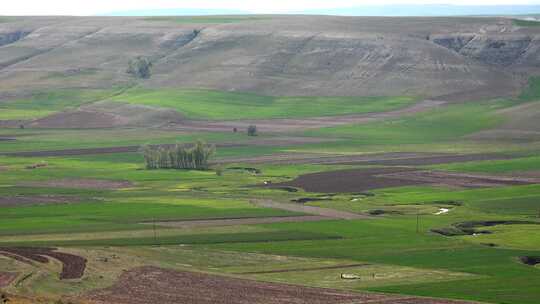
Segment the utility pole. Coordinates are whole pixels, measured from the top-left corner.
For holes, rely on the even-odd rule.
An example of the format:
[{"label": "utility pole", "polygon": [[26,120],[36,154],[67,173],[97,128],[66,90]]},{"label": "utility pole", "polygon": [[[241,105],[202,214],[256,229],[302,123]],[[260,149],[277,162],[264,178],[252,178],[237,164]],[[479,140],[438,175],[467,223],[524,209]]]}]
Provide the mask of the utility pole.
[{"label": "utility pole", "polygon": [[154,243],[157,247],[157,244],[158,246],[157,239],[156,224],[155,217],[153,219],[153,229]]},{"label": "utility pole", "polygon": [[418,209],[417,208],[416,221],[416,232],[418,235],[419,231],[419,227],[420,213]]}]

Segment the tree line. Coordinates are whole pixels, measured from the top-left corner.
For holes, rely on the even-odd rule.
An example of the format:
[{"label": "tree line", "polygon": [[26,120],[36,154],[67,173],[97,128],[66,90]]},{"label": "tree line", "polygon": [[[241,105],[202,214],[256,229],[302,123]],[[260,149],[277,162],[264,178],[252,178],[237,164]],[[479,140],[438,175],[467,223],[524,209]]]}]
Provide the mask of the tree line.
[{"label": "tree line", "polygon": [[146,145],[141,148],[147,169],[182,169],[205,170],[209,168],[209,159],[215,152],[215,146],[211,145],[208,145],[202,141],[197,141],[194,145],[190,146],[182,145],[178,144],[170,146],[152,146]]}]

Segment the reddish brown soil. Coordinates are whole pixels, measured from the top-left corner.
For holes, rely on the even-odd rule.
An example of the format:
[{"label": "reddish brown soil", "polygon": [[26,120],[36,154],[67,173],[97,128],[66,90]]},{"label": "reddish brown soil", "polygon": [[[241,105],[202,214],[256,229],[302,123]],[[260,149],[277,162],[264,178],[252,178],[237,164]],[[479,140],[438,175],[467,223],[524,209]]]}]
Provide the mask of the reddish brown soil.
[{"label": "reddish brown soil", "polygon": [[96,303],[135,304],[176,304],[180,303],[199,304],[269,304],[273,303],[288,304],[329,304],[394,303],[392,304],[404,303],[426,304],[467,303],[454,301],[395,296],[372,293],[355,293],[346,291],[290,285],[278,283],[270,283],[199,273],[169,270],[153,267],[142,267],[125,272],[111,288],[93,291],[86,295],[86,299]]},{"label": "reddish brown soil", "polygon": [[73,196],[63,196],[41,195],[37,195],[35,196],[6,196],[0,197],[0,207],[6,207],[21,206],[34,205],[57,204],[62,204],[75,203],[80,202],[80,198]]},{"label": "reddish brown soil", "polygon": [[299,187],[309,192],[332,193],[341,193],[360,192],[374,189],[405,186],[422,184],[422,182],[411,180],[405,180],[382,177],[379,175],[402,172],[412,171],[415,169],[405,168],[370,168],[368,169],[355,169],[334,171],[314,173],[302,175],[292,181],[288,182],[271,185],[267,187],[284,186]]},{"label": "reddish brown soil", "polygon": [[74,279],[81,278],[84,273],[87,260],[82,257],[68,253],[58,252],[53,248],[20,247],[0,247],[0,254],[23,262],[28,262],[29,260],[41,263],[48,263],[49,261],[48,256],[61,262],[63,266],[60,275],[60,279]]},{"label": "reddish brown soil", "polygon": [[5,287],[7,286],[17,278],[18,274],[19,273],[11,272],[0,272],[0,287]]},{"label": "reddish brown soil", "polygon": [[43,187],[72,188],[89,189],[114,189],[127,188],[132,186],[132,183],[128,181],[98,180],[96,179],[61,179],[59,180],[52,180],[37,182],[29,182],[21,183],[20,186]]}]

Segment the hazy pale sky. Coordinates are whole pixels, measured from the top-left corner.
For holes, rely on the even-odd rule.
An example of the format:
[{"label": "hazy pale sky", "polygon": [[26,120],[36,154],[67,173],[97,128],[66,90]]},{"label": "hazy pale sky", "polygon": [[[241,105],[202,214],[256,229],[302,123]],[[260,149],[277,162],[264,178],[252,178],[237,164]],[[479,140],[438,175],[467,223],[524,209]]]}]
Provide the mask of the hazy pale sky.
[{"label": "hazy pale sky", "polygon": [[466,5],[515,5],[540,4],[540,0],[330,0],[253,0],[249,1],[235,0],[4,0],[0,8],[0,15],[94,15],[122,11],[145,10],[174,9],[182,8],[187,9],[239,10],[254,13],[282,13],[309,10],[352,7],[366,5],[407,4],[443,4]]}]

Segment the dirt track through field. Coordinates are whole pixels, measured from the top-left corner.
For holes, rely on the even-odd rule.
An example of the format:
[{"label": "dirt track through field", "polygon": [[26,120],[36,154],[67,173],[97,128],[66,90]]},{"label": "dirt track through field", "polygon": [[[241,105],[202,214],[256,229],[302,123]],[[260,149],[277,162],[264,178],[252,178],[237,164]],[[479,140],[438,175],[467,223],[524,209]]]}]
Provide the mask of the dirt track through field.
[{"label": "dirt track through field", "polygon": [[476,154],[460,154],[438,153],[408,152],[391,152],[389,153],[381,153],[358,155],[346,155],[310,154],[304,153],[270,155],[244,158],[237,158],[219,159],[212,162],[218,164],[241,163],[247,163],[256,164],[260,163],[271,164],[326,164],[349,165],[377,165],[400,166],[431,165],[438,164],[488,160],[502,160],[516,158],[520,155],[496,154],[497,153]]},{"label": "dirt track through field", "polygon": [[[44,157],[67,156],[92,155],[122,153],[134,153],[140,151],[141,146],[137,145],[131,146],[120,146],[106,147],[53,150],[30,151],[10,152],[0,153],[0,155],[23,157]],[[338,140],[336,139],[331,139],[312,137],[275,136],[277,137],[271,137],[251,138],[247,141],[243,142],[222,142],[213,144],[218,148],[228,148],[254,146],[282,146],[306,144],[314,143],[331,142]],[[175,145],[173,144],[161,144],[159,145],[151,145],[154,147],[165,146],[163,147]],[[190,144],[186,144],[188,147]]]},{"label": "dirt track through field", "polygon": [[339,265],[319,267],[301,268],[284,269],[264,271],[257,271],[249,272],[235,273],[238,274],[242,275],[265,274],[280,273],[295,272],[316,271],[321,270],[344,269],[349,268],[353,268],[367,266],[371,265],[372,264],[362,263],[356,263],[358,264]]},{"label": "dirt track through field", "polygon": [[282,223],[297,222],[320,221],[325,220],[329,220],[334,219],[330,217],[318,216],[291,216],[289,217],[267,217],[249,218],[227,219],[204,220],[182,221],[170,221],[156,222],[155,224],[159,226],[182,228],[206,227],[221,226],[248,225],[253,224]]},{"label": "dirt track through field", "polygon": [[464,304],[468,302],[382,294],[372,293],[358,293],[339,290],[309,287],[279,283],[269,283],[210,274],[170,270],[150,266],[137,268],[124,272],[116,283],[111,287],[104,289],[91,291],[82,298],[96,304],[155,304],[176,304],[180,303],[199,304],[328,304],[361,304],[365,303],[378,304]]},{"label": "dirt track through field", "polygon": [[301,212],[303,213],[321,216],[329,218],[350,220],[359,219],[365,219],[374,218],[369,216],[348,212],[318,207],[301,205],[302,204],[296,204],[282,203],[269,200],[263,200],[256,199],[249,201],[256,206],[268,208],[278,209],[295,212]]},{"label": "dirt track through field", "polygon": [[107,189],[105,190],[128,188],[134,185],[131,182],[122,180],[109,180],[87,179],[54,179],[50,180],[35,182],[24,182],[19,184],[19,186],[32,187],[42,187],[65,188],[92,189]]},{"label": "dirt track through field", "polygon": [[[293,204],[275,202],[270,200],[261,200],[256,199],[249,201],[254,205],[259,207],[277,209],[295,212],[300,212],[310,215],[300,216],[272,217],[240,218],[228,219],[193,220],[191,221],[164,221],[154,223],[159,226],[181,228],[208,227],[260,224],[279,223],[303,222],[342,219],[348,220],[373,218],[368,216],[343,211],[339,211],[331,209]],[[154,224],[146,222],[145,224]]]},{"label": "dirt track through field", "polygon": [[271,119],[249,120],[227,121],[185,121],[169,124],[166,129],[185,131],[211,131],[226,132],[236,128],[241,130],[245,129],[250,125],[256,125],[261,132],[270,133],[277,133],[306,130],[350,124],[363,124],[422,112],[442,106],[447,103],[445,101],[433,100],[424,100],[406,108],[385,112],[370,113],[351,115],[312,117],[293,119]]},{"label": "dirt track through field", "polygon": [[48,195],[44,195],[24,196],[18,195],[20,196],[4,196],[0,197],[0,207],[8,207],[21,206],[38,205],[61,204],[75,203],[80,202],[80,198],[75,196],[68,196]]}]

